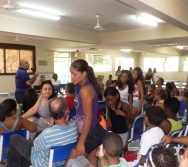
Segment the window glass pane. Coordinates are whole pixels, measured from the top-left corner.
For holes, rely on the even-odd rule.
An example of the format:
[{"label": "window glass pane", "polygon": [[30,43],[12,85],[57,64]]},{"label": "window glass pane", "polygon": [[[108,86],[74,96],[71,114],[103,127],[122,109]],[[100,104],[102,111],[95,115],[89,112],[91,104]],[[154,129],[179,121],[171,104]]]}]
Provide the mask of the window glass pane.
[{"label": "window glass pane", "polygon": [[183,63],[183,71],[188,71],[188,57],[186,57]]},{"label": "window glass pane", "polygon": [[144,59],[144,71],[148,71],[148,68],[157,68],[155,69],[159,72],[162,72],[167,71],[165,72],[172,71],[178,71],[179,58],[177,57],[160,58],[155,58],[147,57],[145,58]]},{"label": "window glass pane", "polygon": [[102,55],[86,55],[86,60],[91,67],[93,67],[94,72],[103,72],[112,71],[112,60],[111,56],[105,55],[106,56]]},{"label": "window glass pane", "polygon": [[16,73],[17,69],[18,69],[19,61],[19,50],[7,49],[6,48],[5,53],[6,69],[6,73]]},{"label": "window glass pane", "polygon": [[2,49],[0,49],[0,63],[1,61],[0,66],[0,73],[4,73],[4,50]]},{"label": "window glass pane", "polygon": [[69,73],[70,65],[70,58],[69,53],[63,53],[55,52],[54,55],[54,72],[58,74],[58,78],[61,82],[62,84],[65,83],[69,82],[71,81],[70,76],[70,71]]},{"label": "window glass pane", "polygon": [[134,68],[134,59],[132,58],[119,57],[115,57],[115,70],[117,70],[118,66],[121,66],[121,69],[124,70],[129,70],[130,67]]},{"label": "window glass pane", "polygon": [[[28,62],[31,69],[34,65],[33,64],[33,60],[32,62],[33,58],[32,60],[33,54],[34,53],[30,50],[20,50],[20,59],[24,59],[24,60],[28,61]],[[32,72],[29,68],[28,72]]]}]

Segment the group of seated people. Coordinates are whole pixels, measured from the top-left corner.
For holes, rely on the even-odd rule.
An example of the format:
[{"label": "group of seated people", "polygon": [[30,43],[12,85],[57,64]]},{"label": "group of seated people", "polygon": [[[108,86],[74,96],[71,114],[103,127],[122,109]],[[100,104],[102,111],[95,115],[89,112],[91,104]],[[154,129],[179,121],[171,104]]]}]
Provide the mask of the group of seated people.
[{"label": "group of seated people", "polygon": [[[132,73],[128,70],[121,71],[118,81],[113,85],[113,82],[108,81],[108,85],[104,92],[104,97],[107,102],[108,113],[107,126],[111,132],[107,133],[104,137],[102,143],[103,144],[102,155],[97,150],[96,155],[99,160],[100,167],[110,166],[117,167],[135,167],[144,164],[146,154],[148,150],[152,145],[157,144],[163,141],[167,143],[168,139],[165,135],[169,135],[171,132],[182,128],[182,124],[177,117],[177,113],[180,107],[180,101],[169,92],[167,96],[167,90],[162,89],[162,87],[164,80],[159,77],[155,85],[149,85],[148,92],[144,97],[144,87],[142,84],[140,76],[143,76],[140,68],[135,68]],[[69,109],[74,109],[75,89],[75,85],[72,83],[68,83],[65,90],[66,94],[65,98],[59,97],[55,97],[55,94],[52,81],[48,80],[43,80],[40,85],[41,91],[40,95],[37,94],[33,88],[26,89],[22,104],[19,107],[19,113],[21,117],[17,116],[17,105],[15,100],[11,99],[7,99],[0,104],[0,132],[3,133],[19,130],[24,128],[30,131],[30,140],[25,140],[17,135],[15,136],[11,137],[7,163],[8,167],[21,166],[28,166],[32,164],[35,167],[46,167],[48,163],[49,150],[52,145],[63,145],[77,141],[78,135],[77,127],[74,121],[68,121]],[[144,98],[148,105],[145,111],[145,123],[147,127],[147,131],[142,134],[139,151],[135,153],[135,158],[130,161],[128,152],[123,155],[127,143],[128,133],[135,117],[142,113],[142,105],[144,102]],[[164,164],[171,167],[171,163],[174,167],[179,166],[175,156],[173,156],[172,152],[162,146],[153,150],[150,158],[149,156],[149,165],[158,167],[158,154],[169,158],[168,161],[159,161]],[[184,100],[188,103],[188,92],[184,92]],[[135,96],[134,87],[137,84],[138,89],[142,88],[143,90],[138,90]],[[89,161],[85,166],[92,166]],[[156,104],[152,103],[154,98],[156,100]],[[124,91],[127,85],[129,85],[128,89]],[[187,150],[185,153],[185,157],[187,157]],[[187,122],[186,118],[183,126]],[[109,79],[113,79],[109,75]],[[136,79],[136,83],[132,81]],[[132,95],[132,102],[130,99]],[[185,167],[185,165],[180,167]]]}]

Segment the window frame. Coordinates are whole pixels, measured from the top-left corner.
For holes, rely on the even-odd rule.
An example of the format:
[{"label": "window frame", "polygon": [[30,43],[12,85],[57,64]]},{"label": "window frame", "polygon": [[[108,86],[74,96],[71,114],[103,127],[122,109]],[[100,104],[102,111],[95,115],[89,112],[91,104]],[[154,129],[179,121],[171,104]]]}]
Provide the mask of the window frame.
[{"label": "window frame", "polygon": [[[32,68],[36,69],[36,50],[35,46],[26,45],[20,44],[14,44],[0,43],[0,49],[3,49],[3,55],[4,61],[3,59],[4,66],[3,64],[4,72],[5,73],[0,73],[0,75],[15,75],[16,73],[17,72],[13,73],[6,73],[6,49],[10,49],[19,50],[19,52],[19,54],[21,49],[22,50],[27,50],[32,51],[32,61],[33,65]],[[28,74],[32,74],[34,72],[30,71],[32,72],[28,72]],[[19,58],[18,63],[20,60],[20,53],[19,55]]]}]

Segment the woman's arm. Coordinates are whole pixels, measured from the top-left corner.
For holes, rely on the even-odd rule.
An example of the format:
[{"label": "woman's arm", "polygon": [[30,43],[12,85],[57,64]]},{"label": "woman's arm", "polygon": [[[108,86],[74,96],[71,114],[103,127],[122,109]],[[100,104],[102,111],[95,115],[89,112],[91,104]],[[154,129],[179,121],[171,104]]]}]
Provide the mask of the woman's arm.
[{"label": "woman's arm", "polygon": [[141,95],[140,104],[139,109],[138,107],[138,112],[140,112],[141,114],[144,100],[144,90],[142,81],[138,80],[137,83],[137,85]]},{"label": "woman's arm", "polygon": [[83,155],[85,154],[85,150],[84,143],[87,136],[89,132],[91,126],[92,120],[92,105],[93,107],[92,101],[94,97],[95,92],[94,91],[92,87],[88,85],[89,86],[86,86],[82,87],[80,91],[80,95],[82,100],[83,109],[84,117],[84,121],[81,135],[80,136],[77,144],[76,149],[78,155]]},{"label": "woman's arm", "polygon": [[30,131],[30,132],[34,132],[37,131],[37,126],[32,122],[31,122],[26,119],[22,117],[19,117],[20,121],[22,122],[23,128],[24,128]]},{"label": "woman's arm", "polygon": [[38,98],[38,99],[34,106],[28,110],[25,114],[22,115],[23,118],[28,118],[32,116],[37,113],[39,105],[39,101],[40,101],[42,97]]}]

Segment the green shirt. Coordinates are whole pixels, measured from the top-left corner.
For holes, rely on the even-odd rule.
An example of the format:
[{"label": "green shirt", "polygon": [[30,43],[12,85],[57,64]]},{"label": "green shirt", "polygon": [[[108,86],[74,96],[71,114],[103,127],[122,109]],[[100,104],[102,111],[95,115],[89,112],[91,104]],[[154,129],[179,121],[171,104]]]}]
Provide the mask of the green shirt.
[{"label": "green shirt", "polygon": [[127,161],[123,158],[119,158],[120,162],[119,164],[106,166],[107,167],[128,167],[128,165]]}]

